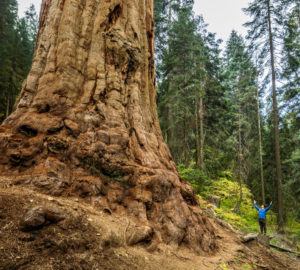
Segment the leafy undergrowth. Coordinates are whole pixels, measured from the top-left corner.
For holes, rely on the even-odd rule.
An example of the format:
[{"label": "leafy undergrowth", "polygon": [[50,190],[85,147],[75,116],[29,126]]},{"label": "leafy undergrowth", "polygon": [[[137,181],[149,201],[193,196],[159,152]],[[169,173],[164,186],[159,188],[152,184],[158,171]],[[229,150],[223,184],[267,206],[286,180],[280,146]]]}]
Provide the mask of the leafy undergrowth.
[{"label": "leafy undergrowth", "polygon": [[[231,172],[227,171],[222,172],[219,177],[215,180],[208,179],[202,171],[191,168],[186,168],[182,165],[178,166],[180,175],[191,183],[199,197],[201,208],[209,210],[212,209],[215,211],[207,211],[211,213],[215,213],[217,217],[222,219],[229,223],[235,229],[248,233],[255,233],[259,232],[258,217],[258,213],[253,204],[254,197],[249,188],[248,189],[244,183],[242,187],[243,197],[239,213],[235,213],[234,209],[239,199],[239,184]],[[297,242],[300,243],[300,223],[292,216],[288,216],[286,224],[286,236],[290,241],[295,237],[297,238]],[[277,223],[277,218],[271,207],[267,214],[267,234],[276,235]],[[208,202],[206,198],[211,195],[215,195],[221,198],[220,208],[217,208]],[[279,240],[275,238],[270,241],[278,245]],[[298,244],[298,250],[300,250],[300,246]]]}]

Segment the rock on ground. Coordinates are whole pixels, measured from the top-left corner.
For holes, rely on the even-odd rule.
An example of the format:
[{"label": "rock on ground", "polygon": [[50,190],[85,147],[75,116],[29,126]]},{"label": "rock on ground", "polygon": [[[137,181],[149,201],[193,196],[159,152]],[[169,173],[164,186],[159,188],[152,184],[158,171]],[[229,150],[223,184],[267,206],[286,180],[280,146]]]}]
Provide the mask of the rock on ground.
[{"label": "rock on ground", "polygon": [[[84,198],[77,200],[70,198],[52,197],[50,201],[48,196],[23,187],[6,185],[4,180],[0,178],[0,269],[20,269],[39,270],[58,269],[65,270],[73,269],[142,270],[204,270],[219,269],[221,264],[226,264],[227,268],[240,270],[247,265],[256,266],[256,269],[299,270],[300,264],[287,255],[273,251],[253,241],[243,244],[238,235],[212,218],[209,219],[214,228],[216,234],[218,249],[215,253],[206,253],[198,254],[183,246],[178,247],[161,243],[156,246],[149,246],[148,239],[152,232],[147,226],[136,227],[134,221],[119,215],[105,211],[101,208],[86,202]],[[38,216],[29,223],[34,230],[21,231],[19,227],[19,221],[23,218]],[[60,218],[51,219],[47,212],[56,213]]]}]

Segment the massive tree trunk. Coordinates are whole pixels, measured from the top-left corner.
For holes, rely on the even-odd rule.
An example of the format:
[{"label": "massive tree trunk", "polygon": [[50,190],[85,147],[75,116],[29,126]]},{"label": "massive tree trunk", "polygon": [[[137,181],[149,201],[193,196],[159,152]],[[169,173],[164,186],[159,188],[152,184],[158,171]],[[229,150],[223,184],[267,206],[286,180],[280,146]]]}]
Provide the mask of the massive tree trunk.
[{"label": "massive tree trunk", "polygon": [[142,226],[147,233],[146,243],[165,243],[175,246],[184,244],[197,250],[212,251],[216,245],[212,226],[198,206],[198,201],[190,185],[179,177],[170,153],[162,137],[156,110],[156,100],[153,41],[153,0],[113,0],[109,1],[95,0],[43,0],[39,30],[32,68],[26,80],[13,112],[0,127],[0,171],[2,175],[13,175],[16,183],[29,186],[37,191],[58,196],[83,196],[99,207],[106,208],[115,213],[128,215],[138,226]]}]

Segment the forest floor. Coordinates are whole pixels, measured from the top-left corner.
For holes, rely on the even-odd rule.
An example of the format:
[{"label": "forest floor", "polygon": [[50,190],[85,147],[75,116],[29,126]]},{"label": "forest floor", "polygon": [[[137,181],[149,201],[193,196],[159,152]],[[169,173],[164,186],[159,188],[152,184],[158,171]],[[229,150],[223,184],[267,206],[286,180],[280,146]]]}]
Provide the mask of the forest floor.
[{"label": "forest floor", "polygon": [[[82,269],[141,270],[162,270],[243,269],[281,269],[300,270],[300,262],[288,255],[271,250],[255,241],[243,244],[240,239],[240,235],[235,233],[211,217],[210,220],[215,228],[218,248],[211,254],[197,254],[183,247],[175,250],[167,246],[163,246],[152,252],[146,250],[146,243],[134,246],[128,246],[125,239],[126,231],[130,229],[131,224],[128,218],[105,212],[94,207],[92,202],[72,197],[51,197],[24,187],[12,185],[10,180],[1,178],[0,183],[0,269],[6,270],[19,269]],[[37,230],[24,231],[20,230],[20,222],[28,210],[37,206],[53,209],[64,217],[61,221],[54,223],[50,221],[51,219]]]}]

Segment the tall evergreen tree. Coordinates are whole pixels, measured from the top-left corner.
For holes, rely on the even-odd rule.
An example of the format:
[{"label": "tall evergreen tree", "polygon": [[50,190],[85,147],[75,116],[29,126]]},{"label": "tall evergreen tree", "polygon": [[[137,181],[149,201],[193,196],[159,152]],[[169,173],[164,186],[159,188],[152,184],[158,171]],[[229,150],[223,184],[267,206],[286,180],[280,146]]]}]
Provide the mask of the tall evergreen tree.
[{"label": "tall evergreen tree", "polygon": [[[195,36],[195,41],[194,45],[196,49],[194,53],[194,73],[195,79],[194,77],[195,95],[194,99],[195,109],[195,130],[196,152],[196,162],[197,166],[200,170],[204,170],[204,143],[205,133],[204,129],[205,107],[204,100],[206,92],[205,89],[206,72],[205,67],[207,60],[206,50],[203,38],[200,34]],[[202,18],[201,17],[201,21],[204,22]]]},{"label": "tall evergreen tree", "polygon": [[28,37],[32,45],[32,53],[34,48],[37,36],[38,28],[38,16],[37,16],[35,8],[33,4],[31,4],[29,8],[25,13],[25,19],[24,17],[27,27]]},{"label": "tall evergreen tree", "polygon": [[300,5],[299,1],[291,0],[282,0],[283,4],[287,6],[286,18],[284,21],[285,30],[284,35],[284,46],[282,52],[285,60],[284,63],[282,76],[285,83],[283,90],[284,90],[284,101],[286,109],[289,110],[300,112]]},{"label": "tall evergreen tree", "polygon": [[272,99],[273,109],[274,133],[275,154],[277,182],[277,192],[278,196],[277,200],[278,214],[278,231],[283,233],[284,229],[283,212],[282,177],[280,153],[279,132],[279,119],[277,99],[276,76],[275,47],[274,43],[277,37],[277,33],[280,33],[280,23],[282,22],[281,9],[276,0],[255,0],[250,3],[248,7],[244,9],[244,12],[252,17],[252,21],[246,23],[245,26],[249,27],[248,34],[248,39],[250,39],[254,46],[255,50],[260,51],[260,59],[267,59],[264,66],[268,66],[271,74]]},{"label": "tall evergreen tree", "polygon": [[217,142],[223,141],[217,139],[222,132],[216,132],[221,125],[222,127],[222,113],[221,113],[223,102],[223,93],[220,81],[220,51],[219,46],[222,40],[216,40],[216,35],[206,31],[207,24],[205,24],[203,18],[199,17],[198,32],[196,37],[197,43],[195,43],[196,54],[195,59],[196,63],[195,92],[195,109],[199,112],[195,115],[196,145],[196,160],[199,169],[203,170],[208,174],[215,170],[210,167],[214,162],[214,158],[211,151],[213,148],[215,153]]},{"label": "tall evergreen tree", "polygon": [[37,31],[37,17],[33,5],[27,10],[25,18],[18,19],[17,14],[17,5],[15,1],[5,1],[1,3],[3,8],[0,13],[1,21],[6,22],[1,26],[0,33],[1,37],[0,48],[1,63],[0,64],[0,88],[1,92],[0,97],[1,102],[0,109],[0,121],[7,117],[11,111],[16,98],[20,91],[22,83],[30,69],[33,52]]},{"label": "tall evergreen tree", "polygon": [[[189,134],[188,131],[193,122],[192,121],[193,112],[191,110],[192,101],[190,97],[192,93],[192,75],[191,68],[193,65],[193,46],[194,36],[196,29],[196,25],[192,15],[192,7],[187,7],[181,9],[178,15],[178,19],[174,21],[170,31],[169,44],[169,48],[166,52],[165,56],[164,69],[165,77],[168,81],[162,82],[165,87],[164,94],[160,104],[167,107],[167,114],[162,119],[162,124],[168,135],[167,140],[175,160],[182,162],[188,162],[188,154],[192,149],[188,139]],[[178,125],[183,126],[182,130],[177,128]]]},{"label": "tall evergreen tree", "polygon": [[255,77],[256,83],[256,94],[257,114],[257,121],[258,145],[259,165],[259,171],[261,187],[261,195],[263,204],[265,204],[265,188],[264,177],[263,164],[262,141],[261,122],[260,103],[259,87],[258,82],[258,72],[256,72],[256,79]]},{"label": "tall evergreen tree", "polygon": [[235,207],[235,211],[238,212],[242,201],[242,182],[248,183],[249,174],[252,169],[253,159],[252,151],[257,148],[253,137],[256,135],[250,125],[256,124],[256,98],[254,88],[255,90],[255,69],[250,56],[246,49],[243,38],[233,31],[230,37],[225,51],[224,66],[226,78],[225,82],[228,89],[228,97],[231,97],[232,105],[233,133],[232,131],[233,139],[236,143],[236,157],[235,170],[240,186],[240,197]]},{"label": "tall evergreen tree", "polygon": [[[158,98],[160,119],[164,136],[169,145],[174,158],[177,163],[191,164],[196,160],[198,168],[205,169],[204,162],[209,163],[206,172],[214,170],[215,162],[213,157],[209,149],[216,144],[215,136],[218,134],[217,127],[222,115],[220,108],[222,92],[221,85],[219,81],[219,66],[220,62],[219,58],[220,50],[219,48],[220,40],[216,40],[215,35],[207,32],[205,23],[201,17],[193,17],[191,1],[184,4],[177,5],[177,9],[171,9],[171,20],[171,27],[168,32],[168,41],[162,59],[162,63],[158,65],[158,70],[160,77],[158,84],[159,93]],[[210,143],[205,145],[205,140]],[[219,143],[224,142],[220,138]]]},{"label": "tall evergreen tree", "polygon": [[17,2],[14,0],[1,0],[0,3],[0,66],[0,122],[7,116],[10,111],[12,100],[12,90],[11,88],[13,84],[11,74],[13,69],[12,66],[12,59],[14,50],[15,32],[15,26],[17,22]]}]

